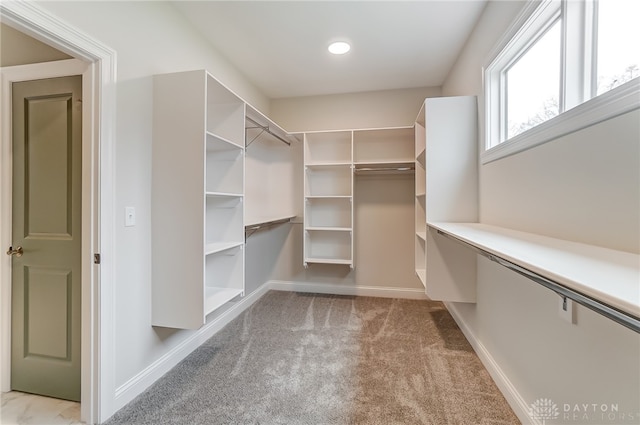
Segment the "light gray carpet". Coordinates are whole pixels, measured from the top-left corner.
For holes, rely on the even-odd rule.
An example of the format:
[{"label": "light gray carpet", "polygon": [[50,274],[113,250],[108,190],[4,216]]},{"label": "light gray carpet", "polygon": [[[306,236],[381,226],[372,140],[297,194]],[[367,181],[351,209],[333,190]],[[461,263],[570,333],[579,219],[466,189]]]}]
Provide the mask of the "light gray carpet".
[{"label": "light gray carpet", "polygon": [[190,355],[148,390],[126,406],[108,421],[108,425],[177,424],[297,424],[304,425],[337,424],[516,424],[520,423],[446,309],[440,302],[310,294],[270,291],[249,309]]}]

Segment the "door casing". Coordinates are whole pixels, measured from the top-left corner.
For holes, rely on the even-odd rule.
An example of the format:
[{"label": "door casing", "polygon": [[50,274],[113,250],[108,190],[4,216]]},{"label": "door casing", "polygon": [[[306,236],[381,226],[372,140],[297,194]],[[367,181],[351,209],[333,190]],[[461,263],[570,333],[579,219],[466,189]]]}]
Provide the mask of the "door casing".
[{"label": "door casing", "polygon": [[[115,391],[114,312],[114,292],[112,282],[114,274],[114,251],[115,216],[113,210],[115,204],[114,139],[116,54],[113,50],[71,27],[65,22],[53,16],[40,6],[29,2],[1,2],[0,7],[0,21],[76,58],[68,61],[59,61],[42,66],[25,66],[0,69],[1,114],[10,111],[10,98],[7,94],[12,81],[29,80],[83,74],[83,151],[82,162],[83,174],[82,233],[82,374],[81,419],[89,424],[106,421],[114,412]],[[0,337],[2,344],[0,355],[0,391],[8,391],[10,384],[10,342],[10,288],[10,258],[2,252],[0,258],[0,303],[2,310],[0,317]],[[11,126],[3,124],[0,132],[0,247],[9,246],[11,235]],[[99,266],[93,264],[95,253],[101,253],[102,261]],[[3,115],[1,123],[11,123]]]}]

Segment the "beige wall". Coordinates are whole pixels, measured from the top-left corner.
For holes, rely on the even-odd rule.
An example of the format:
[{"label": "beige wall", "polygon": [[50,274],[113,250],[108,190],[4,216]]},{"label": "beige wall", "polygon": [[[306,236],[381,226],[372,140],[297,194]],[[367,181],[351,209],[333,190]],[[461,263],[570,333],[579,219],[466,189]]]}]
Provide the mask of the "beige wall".
[{"label": "beige wall", "polygon": [[5,24],[0,24],[0,67],[30,64],[42,62],[54,61],[71,58],[70,56],[43,43]]},{"label": "beige wall", "polygon": [[437,97],[441,95],[441,89],[437,87],[423,87],[417,88],[330,95],[293,98],[272,99],[270,107],[271,118],[288,130],[293,132],[306,131],[352,129],[391,127],[412,126],[423,101],[428,97]]}]

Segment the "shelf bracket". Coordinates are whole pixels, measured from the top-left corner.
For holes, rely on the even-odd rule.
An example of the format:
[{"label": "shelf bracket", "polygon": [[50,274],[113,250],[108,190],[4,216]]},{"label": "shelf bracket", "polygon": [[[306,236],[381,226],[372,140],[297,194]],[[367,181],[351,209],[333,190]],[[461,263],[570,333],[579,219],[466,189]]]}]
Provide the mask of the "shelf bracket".
[{"label": "shelf bracket", "polygon": [[247,148],[258,138],[265,132],[271,135],[280,141],[290,146],[292,144],[278,135],[271,131],[269,126],[264,126],[260,124],[251,118],[247,116],[246,120],[251,122],[254,126],[249,127],[245,127],[245,134],[246,130],[255,129],[259,129],[262,131],[257,135],[249,142],[244,147]]}]

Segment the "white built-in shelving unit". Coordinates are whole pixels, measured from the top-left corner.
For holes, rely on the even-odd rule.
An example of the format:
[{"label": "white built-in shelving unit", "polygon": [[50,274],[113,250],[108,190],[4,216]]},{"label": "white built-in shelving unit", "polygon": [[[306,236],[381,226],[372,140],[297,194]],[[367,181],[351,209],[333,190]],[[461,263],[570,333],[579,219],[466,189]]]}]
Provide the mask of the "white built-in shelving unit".
[{"label": "white built-in shelving unit", "polygon": [[340,264],[354,266],[353,245],[353,147],[351,130],[331,132],[308,133],[304,134],[304,225],[304,265],[311,263]]},{"label": "white built-in shelving unit", "polygon": [[413,154],[413,130],[409,127],[401,127],[399,128],[388,128],[361,130],[355,130],[353,134],[354,146],[354,169],[359,175],[371,173],[380,173],[391,174],[407,172],[413,172],[415,161]]},{"label": "white built-in shelving unit", "polygon": [[415,137],[414,152],[416,164],[415,205],[415,264],[416,274],[424,285],[427,296],[434,300],[457,302],[476,302],[476,262],[475,253],[441,236],[426,226],[428,222],[436,221],[447,222],[475,222],[478,218],[476,97],[443,97],[426,99],[417,117],[414,128]]},{"label": "white built-in shelving unit", "polygon": [[391,174],[413,172],[414,166],[413,146],[414,140],[412,127],[394,128],[368,129],[305,133],[304,138],[304,218],[305,222],[304,243],[304,263],[344,264],[354,267],[354,195],[354,175]]},{"label": "white built-in shelving unit", "polygon": [[415,171],[415,229],[416,233],[415,238],[415,271],[421,283],[426,287],[426,211],[425,207],[426,191],[425,149],[426,143],[425,117],[422,109],[416,121],[414,129],[414,141]]},{"label": "white built-in shelving unit", "polygon": [[152,325],[196,330],[206,322],[206,316],[227,302],[244,293],[244,167],[245,145],[245,103],[204,70],[154,76],[154,99],[152,172]]}]

